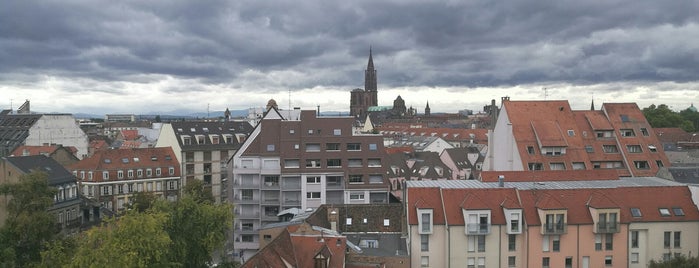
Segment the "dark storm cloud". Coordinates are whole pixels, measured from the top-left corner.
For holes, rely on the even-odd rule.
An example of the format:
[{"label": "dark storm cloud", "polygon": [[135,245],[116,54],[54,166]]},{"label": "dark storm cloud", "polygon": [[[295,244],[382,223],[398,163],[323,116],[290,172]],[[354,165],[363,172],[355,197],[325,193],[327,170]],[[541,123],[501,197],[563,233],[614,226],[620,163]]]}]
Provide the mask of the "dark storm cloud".
[{"label": "dark storm cloud", "polygon": [[[699,31],[696,1],[350,1],[221,1],[4,1],[0,10],[0,71],[8,81],[16,74],[18,81],[39,74],[104,81],[129,81],[142,75],[163,75],[209,83],[237,84],[260,83],[261,89],[275,73],[294,71],[293,79],[282,78],[273,85],[298,89],[317,86],[360,87],[369,45],[373,48],[380,83],[387,86],[494,86],[566,82],[582,84],[627,81],[696,81],[696,72],[699,68]],[[240,77],[251,70],[260,75]]]}]

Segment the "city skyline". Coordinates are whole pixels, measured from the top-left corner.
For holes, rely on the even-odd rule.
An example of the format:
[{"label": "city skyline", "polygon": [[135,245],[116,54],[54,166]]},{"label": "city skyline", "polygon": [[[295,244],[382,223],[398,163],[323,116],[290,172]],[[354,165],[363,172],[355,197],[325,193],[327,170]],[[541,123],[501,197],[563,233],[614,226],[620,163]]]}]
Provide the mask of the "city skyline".
[{"label": "city skyline", "polygon": [[275,99],[281,108],[320,109],[324,111],[349,111],[350,90],[363,87],[364,70],[371,46],[377,71],[379,105],[390,105],[399,94],[407,104],[422,112],[428,100],[433,112],[456,112],[463,109],[479,111],[493,99],[509,96],[513,100],[569,100],[573,109],[589,109],[592,99],[599,108],[603,102],[636,102],[641,109],[652,104],[666,104],[675,111],[686,109],[699,97],[699,83],[695,71],[699,69],[699,4],[692,2],[672,3],[624,1],[619,2],[525,1],[514,3],[429,1],[373,2],[308,1],[300,2],[270,1],[213,1],[208,3],[159,1],[124,3],[105,1],[75,1],[71,2],[6,2],[0,17],[0,109],[17,108],[26,99],[30,99],[33,111],[101,114],[110,113],[165,113],[178,110],[199,112],[244,109],[264,106],[269,99]]}]

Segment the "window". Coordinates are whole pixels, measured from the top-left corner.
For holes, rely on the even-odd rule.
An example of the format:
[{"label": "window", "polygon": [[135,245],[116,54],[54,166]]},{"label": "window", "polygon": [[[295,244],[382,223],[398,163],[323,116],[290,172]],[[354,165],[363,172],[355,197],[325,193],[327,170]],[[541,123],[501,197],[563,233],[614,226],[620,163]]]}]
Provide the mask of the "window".
[{"label": "window", "polygon": [[342,166],[341,159],[327,159],[327,163],[326,164],[328,168],[341,168]]},{"label": "window", "polygon": [[369,158],[367,161],[367,166],[370,167],[381,167],[381,159],[379,158]]},{"label": "window", "polygon": [[284,162],[284,167],[287,168],[299,168],[299,160],[297,159],[285,159]]},{"label": "window", "polygon": [[427,256],[421,256],[421,267],[429,267],[429,257]]},{"label": "window", "polygon": [[242,235],[241,237],[241,241],[244,242],[253,242],[253,235]]},{"label": "window", "polygon": [[117,178],[119,179],[123,179],[124,175],[122,170],[119,170],[117,173]]},{"label": "window", "polygon": [[241,199],[244,200],[253,200],[253,190],[251,189],[244,189],[242,190],[241,191]]},{"label": "window", "polygon": [[139,169],[138,171],[137,169],[137,177],[143,177],[143,170]]},{"label": "window", "polygon": [[[156,168],[156,176],[161,176],[162,173],[161,168]],[[173,172],[171,173],[174,173],[174,169]]]},{"label": "window", "polygon": [[552,237],[552,250],[555,252],[559,252],[560,250],[560,236],[556,235]]},{"label": "window", "polygon": [[432,209],[418,209],[417,213],[420,219],[418,229],[420,234],[428,234],[432,233]]},{"label": "window", "polygon": [[424,251],[429,251],[429,234],[422,234],[420,235],[421,239],[421,251],[426,252]]},{"label": "window", "polygon": [[350,193],[350,200],[364,200],[364,196],[365,197],[364,193]]},{"label": "window", "polygon": [[674,248],[680,248],[681,246],[681,232],[677,231],[675,232],[674,233],[674,245],[673,243]]},{"label": "window", "polygon": [[515,234],[512,234],[508,235],[508,250],[511,251],[516,251],[516,241],[517,235]]},{"label": "window", "polygon": [[339,151],[340,149],[340,143],[326,143],[326,151]]},{"label": "window", "polygon": [[516,257],[514,256],[508,256],[508,267],[516,267]]},{"label": "window", "polygon": [[307,199],[320,199],[321,197],[321,193],[319,192],[307,192]]},{"label": "window", "polygon": [[94,172],[90,171],[88,173],[88,180],[91,181],[93,180],[93,173]]},{"label": "window", "polygon": [[390,219],[384,219],[383,225],[386,226],[390,226]]},{"label": "window", "polygon": [[480,235],[469,235],[467,239],[468,247],[468,251],[471,252],[485,252],[486,244],[486,239],[485,241],[486,236]]},{"label": "window", "polygon": [[612,256],[605,256],[605,266],[612,266]]},{"label": "window", "polygon": [[359,143],[348,143],[347,146],[347,151],[360,151],[361,149],[361,144]]},{"label": "window", "polygon": [[103,179],[105,180],[109,180],[109,172],[107,171],[103,171]]},{"label": "window", "polygon": [[543,257],[542,260],[542,267],[545,268],[549,268],[550,266],[550,258],[548,257]]},{"label": "window", "polygon": [[595,152],[594,151],[593,146],[589,145],[586,145],[585,148],[586,152],[591,153]]},{"label": "window", "polygon": [[634,161],[634,166],[638,169],[649,169],[650,167],[647,161]]},{"label": "window", "polygon": [[352,184],[356,184],[363,183],[363,175],[349,175],[349,183]]},{"label": "window", "polygon": [[642,147],[639,145],[627,145],[627,151],[630,153],[641,153],[642,151]]},{"label": "window", "polygon": [[333,135],[338,136],[340,136],[342,133],[341,129],[334,129],[333,131]]},{"label": "window", "polygon": [[478,257],[478,268],[485,268],[485,257]]},{"label": "window", "polygon": [[306,162],[306,167],[309,168],[320,168],[321,164],[320,163],[320,159],[307,159]]},{"label": "window", "polygon": [[630,259],[631,263],[639,263],[639,253],[631,253],[631,255]]},{"label": "window", "polygon": [[511,213],[509,218],[510,222],[509,231],[511,233],[520,233],[521,224],[520,219],[520,213]]},{"label": "window", "polygon": [[631,213],[633,217],[641,217],[642,215],[640,208],[631,208]]},{"label": "window", "polygon": [[568,136],[572,136],[571,137],[575,135],[575,134],[574,130],[567,130],[567,132]]},{"label": "window", "polygon": [[542,149],[541,147],[542,154],[550,156],[552,155],[554,156],[561,155],[565,154],[565,150],[564,147],[543,147]]},{"label": "window", "polygon": [[541,163],[528,163],[528,166],[529,170],[543,170],[543,164]]},{"label": "window", "polygon": [[683,216],[685,215],[682,208],[676,207],[674,208],[672,208],[673,212],[675,216]]},{"label": "window", "polygon": [[572,268],[572,264],[573,260],[572,257],[566,257],[565,262],[565,268]]},{"label": "window", "polygon": [[527,146],[527,150],[528,154],[533,155],[535,154],[535,150],[533,146]]},{"label": "window", "polygon": [[613,250],[613,233],[608,233],[606,234],[605,235],[605,250]]},{"label": "window", "polygon": [[659,212],[662,217],[667,217],[671,216],[669,209],[665,208],[659,208]]},{"label": "window", "polygon": [[191,145],[191,140],[189,136],[182,136],[183,144],[184,145]]},{"label": "window", "polygon": [[584,162],[573,162],[572,165],[572,169],[575,170],[585,170],[586,168],[586,166]]},{"label": "window", "polygon": [[309,143],[305,145],[306,151],[307,152],[319,152],[321,148],[319,143]]},{"label": "window", "polygon": [[275,145],[273,144],[268,144],[267,147],[267,151],[270,152],[274,152],[275,150]]},{"label": "window", "polygon": [[639,231],[631,231],[631,248],[638,248],[639,246]]},{"label": "window", "polygon": [[467,258],[467,268],[475,268],[476,259],[474,257],[471,257]]},{"label": "window", "polygon": [[379,150],[377,148],[377,144],[373,143],[371,144],[369,144],[369,150],[371,151],[375,151]]},{"label": "window", "polygon": [[551,234],[564,233],[565,231],[565,219],[564,221],[565,215],[563,214],[557,213],[554,213],[550,214],[546,214],[545,231],[545,233]]},{"label": "window", "polygon": [[632,129],[620,129],[621,136],[624,137],[631,137],[635,136],[634,130]]},{"label": "window", "polygon": [[664,232],[664,248],[670,248],[671,244],[671,238],[672,232],[666,231],[668,232]]},{"label": "window", "polygon": [[362,159],[348,159],[348,167],[362,167],[363,161],[362,163]]},{"label": "window", "polygon": [[152,168],[151,170],[150,168],[146,170],[146,173],[147,177],[151,177],[152,175]]},{"label": "window", "polygon": [[618,153],[618,150],[616,145],[603,145],[603,152],[608,153]]},{"label": "window", "polygon": [[[169,167],[168,169],[169,175],[174,175],[175,171],[174,167]],[[158,171],[161,169],[156,170]]]},{"label": "window", "polygon": [[557,162],[555,163],[550,163],[550,169],[553,170],[565,170],[565,164],[561,162]]},{"label": "window", "polygon": [[320,184],[321,182],[321,177],[319,176],[308,176],[306,179],[308,184]]},{"label": "window", "polygon": [[490,211],[474,212],[472,211],[464,215],[467,225],[466,234],[486,234],[490,233]]},{"label": "window", "polygon": [[372,184],[380,184],[384,182],[383,180],[383,176],[380,174],[372,174],[370,175],[369,176],[369,183]]},{"label": "window", "polygon": [[595,250],[597,251],[601,251],[602,249],[602,235],[600,234],[596,234],[595,237]]},{"label": "window", "polygon": [[662,161],[660,160],[656,160],[656,165],[660,168],[664,167],[664,165]]},{"label": "window", "polygon": [[649,144],[648,147],[650,152],[656,153],[657,151],[657,147],[652,144]]}]

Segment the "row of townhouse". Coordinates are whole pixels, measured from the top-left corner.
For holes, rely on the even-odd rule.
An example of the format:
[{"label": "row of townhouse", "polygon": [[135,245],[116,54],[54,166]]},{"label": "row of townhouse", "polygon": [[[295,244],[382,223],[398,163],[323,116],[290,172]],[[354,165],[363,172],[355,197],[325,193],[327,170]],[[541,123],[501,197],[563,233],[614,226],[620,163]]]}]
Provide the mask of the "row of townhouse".
[{"label": "row of townhouse", "polygon": [[670,165],[659,140],[636,103],[605,103],[600,110],[572,110],[568,102],[563,100],[541,101],[511,101],[506,96],[502,102],[502,108],[493,131],[489,133],[488,144],[488,155],[485,161],[484,170],[507,171],[581,170],[612,169],[618,171],[621,176],[656,176],[660,169]]},{"label": "row of townhouse", "polygon": [[[555,267],[578,268],[601,267],[646,267],[650,260],[666,260],[678,255],[690,255],[699,253],[699,212],[688,186],[653,177],[575,181],[493,182],[469,181],[408,181],[404,205],[408,222],[409,249],[412,267]],[[554,176],[565,176],[565,172]]]},{"label": "row of townhouse", "polygon": [[103,207],[116,212],[126,209],[134,192],[149,192],[155,195],[172,201],[177,199],[181,185],[180,167],[172,149],[168,147],[158,148],[111,149],[97,152],[92,156],[70,166],[69,169],[78,180],[81,194],[86,197],[98,201]]},{"label": "row of townhouse", "polygon": [[318,117],[315,110],[279,110],[271,107],[233,157],[229,166],[232,189],[229,198],[235,205],[235,226],[241,226],[234,234],[236,252],[242,252],[241,258],[248,259],[259,247],[258,230],[264,225],[282,221],[287,211],[314,209],[324,204],[352,204],[389,203],[388,184],[385,175],[384,150],[381,136],[374,134],[360,134],[353,129],[354,117]]}]

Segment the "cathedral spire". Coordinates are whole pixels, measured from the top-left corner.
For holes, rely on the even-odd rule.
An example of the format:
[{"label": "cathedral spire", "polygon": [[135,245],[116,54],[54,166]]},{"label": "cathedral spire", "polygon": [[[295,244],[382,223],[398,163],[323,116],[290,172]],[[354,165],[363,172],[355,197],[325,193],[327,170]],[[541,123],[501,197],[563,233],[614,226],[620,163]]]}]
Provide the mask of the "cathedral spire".
[{"label": "cathedral spire", "polygon": [[377,84],[376,71],[374,67],[372,51],[371,45],[370,47],[370,53],[366,71],[365,72],[365,91],[376,92],[377,90]]}]

